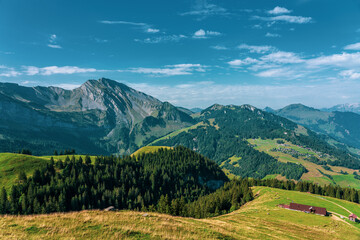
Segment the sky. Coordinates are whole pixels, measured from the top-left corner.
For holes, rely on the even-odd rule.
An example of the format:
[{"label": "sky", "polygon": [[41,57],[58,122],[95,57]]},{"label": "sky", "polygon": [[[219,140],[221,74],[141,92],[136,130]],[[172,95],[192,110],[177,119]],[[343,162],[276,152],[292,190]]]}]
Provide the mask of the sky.
[{"label": "sky", "polygon": [[315,108],[330,107],[337,104],[360,102],[360,1],[352,0],[341,1],[335,0],[189,0],[177,1],[161,0],[103,1],[86,0],[0,0],[0,82],[9,82],[27,86],[55,86],[71,89],[78,87],[89,79],[109,78],[121,82],[164,101],[168,101],[177,106],[205,108],[213,104],[250,104],[261,108],[268,106],[277,109],[293,103],[301,103]]}]

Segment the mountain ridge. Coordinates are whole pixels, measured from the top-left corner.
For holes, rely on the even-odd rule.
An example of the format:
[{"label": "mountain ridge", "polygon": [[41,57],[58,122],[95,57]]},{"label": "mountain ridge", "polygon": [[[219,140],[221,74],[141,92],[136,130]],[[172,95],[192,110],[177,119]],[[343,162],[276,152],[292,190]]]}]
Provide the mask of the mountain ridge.
[{"label": "mountain ridge", "polygon": [[[130,136],[137,128],[138,132],[133,134],[148,138],[140,126],[146,118],[152,117],[158,120],[151,122],[161,129],[163,134],[185,127],[193,123],[191,117],[175,108],[169,107],[169,103],[164,103],[153,97],[138,91],[116,81],[104,78],[98,80],[88,80],[79,87],[72,90],[67,90],[56,87],[25,87],[17,84],[5,83],[0,83],[0,112],[2,116],[0,127],[2,138],[0,138],[0,149],[10,151],[18,151],[13,147],[23,145],[18,143],[8,144],[1,139],[18,142],[23,139],[30,140],[23,131],[34,137],[33,143],[43,142],[46,147],[54,149],[57,145],[64,149],[70,147],[65,138],[72,138],[77,139],[70,144],[75,144],[74,148],[82,152],[104,154],[118,153],[122,154],[129,153],[139,147],[134,141],[135,136]],[[90,143],[83,145],[80,141],[82,135],[87,135],[91,138]],[[48,140],[50,133],[61,136],[60,140],[52,139],[52,145]],[[45,147],[39,147],[39,153],[46,154],[40,148],[45,149]],[[172,111],[172,117],[168,116],[167,111]],[[168,123],[172,126],[168,131],[166,128]],[[64,127],[73,130],[63,132]]]},{"label": "mountain ridge", "polygon": [[360,146],[360,115],[356,113],[352,112],[341,112],[337,111],[331,112],[327,112],[323,111],[300,104],[293,104],[285,107],[276,111],[273,113],[291,120],[307,127],[316,132],[327,135],[339,141],[351,146],[359,148]]}]

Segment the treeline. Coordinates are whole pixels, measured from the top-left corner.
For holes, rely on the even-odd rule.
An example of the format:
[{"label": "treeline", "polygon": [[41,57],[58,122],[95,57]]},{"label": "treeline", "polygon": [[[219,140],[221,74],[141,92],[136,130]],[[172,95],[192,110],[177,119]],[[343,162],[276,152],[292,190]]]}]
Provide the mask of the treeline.
[{"label": "treeline", "polygon": [[290,180],[282,181],[275,179],[268,179],[264,180],[258,179],[249,179],[250,186],[264,186],[282,189],[287,190],[293,190],[303,192],[307,192],[320,195],[332,197],[345,200],[351,202],[360,203],[360,191],[353,188],[344,188],[337,185],[327,185],[321,186],[317,184],[311,182],[305,181],[299,181],[296,183]]},{"label": "treeline", "polygon": [[[73,211],[85,209],[102,209],[112,205],[117,209],[141,210],[148,209],[162,212],[163,207],[160,200],[166,197],[170,203],[175,199],[182,200],[187,204],[213,192],[229,180],[216,163],[184,147],[178,147],[172,150],[161,149],[155,153],[150,153],[132,157],[128,156],[122,157],[97,157],[92,165],[90,157],[80,158],[68,157],[63,161],[50,161],[45,167],[36,170],[32,176],[28,178],[23,172],[19,177],[19,184],[13,185],[9,193],[3,188],[0,193],[0,213],[21,214],[31,214]],[[219,205],[218,211],[228,210]],[[242,194],[247,191],[240,190]]]},{"label": "treeline", "polygon": [[23,150],[19,150],[18,153],[21,154],[28,155],[32,155],[32,152],[30,150],[26,149],[21,149]]},{"label": "treeline", "polygon": [[66,149],[66,150],[58,152],[57,150],[54,151],[54,155],[56,156],[61,155],[75,155],[76,153],[75,149],[71,149],[71,150]]}]

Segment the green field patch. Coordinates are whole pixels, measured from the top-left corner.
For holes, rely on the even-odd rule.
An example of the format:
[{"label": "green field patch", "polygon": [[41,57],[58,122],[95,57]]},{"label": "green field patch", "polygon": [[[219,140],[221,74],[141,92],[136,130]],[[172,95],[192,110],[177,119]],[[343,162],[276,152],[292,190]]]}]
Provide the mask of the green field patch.
[{"label": "green field patch", "polygon": [[272,175],[268,175],[263,178],[263,180],[270,179],[274,179],[278,176],[280,175],[276,174],[270,174]]},{"label": "green field patch", "polygon": [[172,149],[172,147],[164,146],[147,146],[143,147],[138,150],[131,155],[132,156],[137,156],[141,154],[152,153],[153,153],[159,150],[160,149]]},{"label": "green field patch", "polygon": [[169,134],[167,134],[167,135],[157,139],[146,146],[150,146],[162,140],[164,140],[169,139],[178,135],[183,132],[188,132],[190,130],[195,129],[201,126],[205,126],[207,125],[203,122],[200,122],[192,126],[185,128],[180,129]]},{"label": "green field patch", "polygon": [[[308,172],[302,175],[301,179],[314,182],[321,185],[330,184],[337,184],[343,187],[352,187],[360,190],[360,181],[354,178],[351,173],[355,170],[346,168],[334,167],[330,166],[328,171],[325,169],[323,165],[319,165],[314,162],[308,160],[313,156],[319,159],[319,161],[325,162],[332,158],[326,154],[318,153],[306,148],[299,146],[293,144],[283,139],[258,139],[248,139],[248,141],[256,150],[264,152],[272,156],[281,162],[289,162],[303,165],[308,171]],[[344,173],[346,169],[349,173],[349,175],[341,174],[339,169],[343,169]],[[332,168],[337,169],[335,172]]]},{"label": "green field patch", "polygon": [[345,175],[333,175],[332,177],[336,183],[342,186],[351,187],[356,189],[360,189],[360,180],[356,179],[355,179],[353,174],[349,174]]}]

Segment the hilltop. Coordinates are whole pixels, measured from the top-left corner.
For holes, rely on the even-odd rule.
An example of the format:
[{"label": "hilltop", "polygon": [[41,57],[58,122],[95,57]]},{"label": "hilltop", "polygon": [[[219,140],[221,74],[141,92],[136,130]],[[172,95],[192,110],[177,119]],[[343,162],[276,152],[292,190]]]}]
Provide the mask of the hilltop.
[{"label": "hilltop", "polygon": [[[198,219],[179,217],[174,217],[169,215],[150,212],[121,211],[117,212],[105,212],[96,210],[33,216],[4,216],[0,218],[0,238],[31,239],[57,239],[71,236],[78,239],[155,239],[161,238],[172,239],[267,239],[275,238],[286,239],[344,239],[344,235],[350,239],[358,239],[360,235],[359,225],[346,220],[342,220],[340,216],[348,216],[350,211],[360,216],[359,205],[341,200],[304,193],[264,187],[254,187],[253,191],[257,194],[256,199],[232,213],[214,218]],[[328,212],[334,212],[333,216],[327,217],[287,210],[276,206],[281,203],[288,203],[292,201],[322,207],[326,207]]]}]

